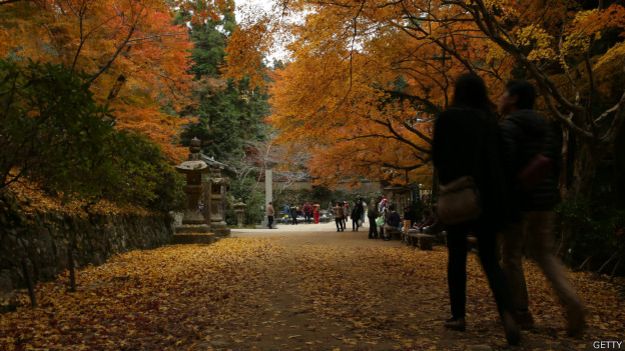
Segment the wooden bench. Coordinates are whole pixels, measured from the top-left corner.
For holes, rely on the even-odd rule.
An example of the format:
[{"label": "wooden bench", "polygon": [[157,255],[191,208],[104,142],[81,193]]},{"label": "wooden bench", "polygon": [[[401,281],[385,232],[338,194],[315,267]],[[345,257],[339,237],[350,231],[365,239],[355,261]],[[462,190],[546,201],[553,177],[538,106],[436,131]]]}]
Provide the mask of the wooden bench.
[{"label": "wooden bench", "polygon": [[404,233],[404,242],[408,245],[418,247],[422,250],[432,250],[435,237],[434,235],[427,234],[421,233],[415,229],[411,229],[406,233]]},{"label": "wooden bench", "polygon": [[383,228],[384,232],[384,236],[392,240],[402,240],[403,231],[395,227],[384,224]]},{"label": "wooden bench", "polygon": [[417,246],[417,239],[416,235],[419,234],[419,231],[415,229],[410,229],[406,232],[402,232],[402,241],[406,244],[410,246]]}]

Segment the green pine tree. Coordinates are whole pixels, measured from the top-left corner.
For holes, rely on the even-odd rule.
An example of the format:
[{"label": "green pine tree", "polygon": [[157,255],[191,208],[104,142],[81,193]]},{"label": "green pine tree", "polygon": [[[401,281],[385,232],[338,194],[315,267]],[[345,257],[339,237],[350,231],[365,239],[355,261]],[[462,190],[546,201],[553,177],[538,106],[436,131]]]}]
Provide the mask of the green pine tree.
[{"label": "green pine tree", "polygon": [[183,133],[182,139],[186,144],[192,137],[198,137],[204,141],[204,152],[222,161],[227,162],[234,159],[239,160],[245,155],[246,145],[250,142],[263,140],[268,132],[263,120],[269,114],[268,95],[258,89],[250,90],[247,80],[239,81],[227,80],[222,77],[220,69],[224,62],[226,45],[229,36],[236,28],[234,13],[228,12],[220,20],[209,20],[200,24],[192,24],[191,29],[191,35],[194,45],[191,55],[194,64],[191,69],[199,83],[200,88],[195,92],[198,100],[198,108],[191,113],[199,117],[199,122],[188,126]]}]

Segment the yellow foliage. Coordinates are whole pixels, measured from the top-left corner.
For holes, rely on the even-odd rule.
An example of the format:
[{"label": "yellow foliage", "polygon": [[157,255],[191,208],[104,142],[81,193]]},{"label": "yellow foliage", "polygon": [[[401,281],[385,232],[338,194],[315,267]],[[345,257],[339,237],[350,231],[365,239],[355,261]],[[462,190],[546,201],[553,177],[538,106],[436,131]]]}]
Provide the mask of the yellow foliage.
[{"label": "yellow foliage", "polygon": [[[610,65],[614,67],[620,67],[622,70],[625,65],[625,43],[623,42],[617,44],[611,48],[603,55],[598,59],[594,66],[594,70],[600,71],[606,66]],[[607,74],[612,74],[615,72],[611,71]]]},{"label": "yellow foliage", "polygon": [[[42,213],[54,213],[80,217],[85,217],[89,214],[85,212],[86,202],[77,200],[67,201],[63,201],[61,198],[50,195],[45,192],[36,184],[26,180],[23,180],[10,184],[7,190],[11,195],[15,197],[20,206],[20,210],[27,214]],[[128,204],[117,204],[103,199],[88,207],[91,214],[116,215],[130,214],[142,216],[154,214],[143,208]]]},{"label": "yellow foliage", "polygon": [[528,59],[533,61],[548,60],[554,60],[557,56],[557,55],[553,48],[554,39],[546,30],[535,24],[534,24],[518,29],[516,33],[517,41],[517,45],[523,48],[530,48],[531,50],[527,57]]}]

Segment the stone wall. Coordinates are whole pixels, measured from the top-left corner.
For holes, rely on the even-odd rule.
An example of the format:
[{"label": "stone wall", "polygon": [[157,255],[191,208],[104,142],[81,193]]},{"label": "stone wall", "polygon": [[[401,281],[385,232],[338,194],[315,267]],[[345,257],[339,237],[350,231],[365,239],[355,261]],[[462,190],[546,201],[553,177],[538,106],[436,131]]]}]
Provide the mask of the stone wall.
[{"label": "stone wall", "polygon": [[26,287],[21,264],[25,258],[35,281],[45,281],[53,279],[68,267],[68,248],[71,242],[74,246],[74,256],[77,267],[91,264],[101,264],[112,255],[134,249],[145,249],[154,248],[170,243],[173,233],[171,217],[164,215],[94,215],[74,216],[56,213],[24,213],[12,198],[0,197],[0,296],[18,288]]}]

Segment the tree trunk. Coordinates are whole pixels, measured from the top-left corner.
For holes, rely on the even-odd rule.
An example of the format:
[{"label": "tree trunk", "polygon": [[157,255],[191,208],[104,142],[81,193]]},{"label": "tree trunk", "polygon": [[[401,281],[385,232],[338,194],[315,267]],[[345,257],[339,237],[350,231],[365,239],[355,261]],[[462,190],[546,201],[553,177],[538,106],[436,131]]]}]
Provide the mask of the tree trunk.
[{"label": "tree trunk", "polygon": [[575,155],[573,163],[573,173],[568,194],[567,195],[568,199],[590,198],[593,193],[593,182],[597,169],[606,150],[596,145],[593,145],[592,141],[582,140],[577,140],[575,147]]},{"label": "tree trunk", "polygon": [[21,262],[24,279],[27,285],[29,297],[31,302],[31,307],[36,309],[37,305],[37,301],[35,291],[35,285],[33,281],[28,262],[26,258],[23,258]]},{"label": "tree trunk", "polygon": [[68,251],[68,258],[69,280],[69,291],[72,292],[76,292],[76,283],[75,268],[75,264],[73,252],[73,248],[69,246]]},{"label": "tree trunk", "polygon": [[571,157],[570,152],[570,142],[571,144],[570,135],[570,131],[566,128],[562,128],[561,133],[562,137],[561,142],[562,148],[561,146],[562,161],[560,165],[560,177],[559,181],[560,189],[560,194],[562,198],[566,198],[568,191],[570,178],[569,173],[570,168],[569,166]]},{"label": "tree trunk", "polygon": [[[565,136],[569,138],[569,142],[566,142],[567,148],[563,163],[567,167],[562,170],[563,175],[561,179],[566,182],[561,185],[562,201],[573,201],[592,198],[593,192],[593,188],[594,178],[600,163],[602,156],[598,147],[592,145],[590,141],[582,140],[569,133],[565,132]],[[560,245],[557,250],[557,254],[561,256],[567,264],[575,266],[574,257],[569,255],[567,249],[571,243],[570,241],[575,235],[576,228],[573,228],[567,221],[563,221],[560,228],[561,240]]]}]

